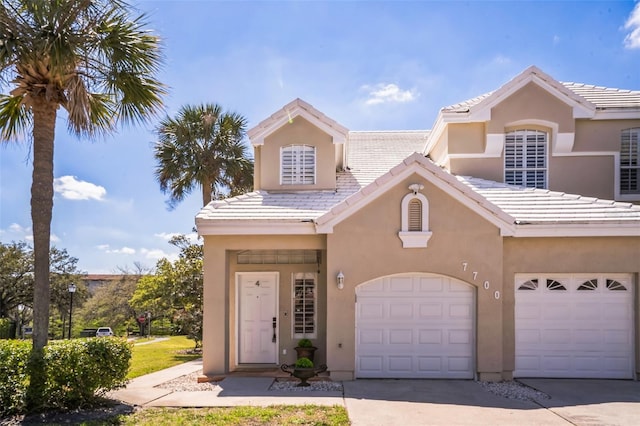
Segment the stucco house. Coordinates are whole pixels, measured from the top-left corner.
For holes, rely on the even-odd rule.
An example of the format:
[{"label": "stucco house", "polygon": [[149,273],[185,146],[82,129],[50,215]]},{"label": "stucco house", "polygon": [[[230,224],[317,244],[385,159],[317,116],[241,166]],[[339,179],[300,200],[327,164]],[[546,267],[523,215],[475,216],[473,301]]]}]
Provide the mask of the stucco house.
[{"label": "stucco house", "polygon": [[639,280],[640,270],[640,92],[561,82],[532,66],[495,91],[442,109],[430,131],[351,131],[298,98],[247,132],[255,151],[255,192],[210,203],[196,215],[197,230],[204,239],[204,374],[213,375],[243,369],[272,367],[294,361],[296,341],[305,336],[317,345],[316,362],[327,363],[332,379],[345,380],[364,378],[459,378],[497,380],[515,377],[636,378],[640,370]]}]

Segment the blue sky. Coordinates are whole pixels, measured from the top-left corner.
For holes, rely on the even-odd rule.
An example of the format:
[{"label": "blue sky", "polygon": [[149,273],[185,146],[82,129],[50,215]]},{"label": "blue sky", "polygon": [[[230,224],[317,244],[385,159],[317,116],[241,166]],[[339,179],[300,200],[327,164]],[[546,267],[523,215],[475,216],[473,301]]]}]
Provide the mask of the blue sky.
[{"label": "blue sky", "polygon": [[[182,105],[215,102],[248,118],[249,129],[295,98],[301,98],[351,130],[430,129],[440,108],[494,90],[529,66],[534,64],[556,79],[640,91],[640,3],[632,1],[528,2],[487,1],[416,2],[394,1],[253,2],[183,1],[135,1],[135,6],[149,14],[149,27],[162,38],[166,65],[160,77],[171,89],[165,100],[165,114],[174,115]],[[54,244],[79,259],[79,268],[88,273],[112,273],[137,263],[151,268],[160,257],[175,258],[176,250],[166,241],[174,233],[191,233],[202,198],[198,190],[170,212],[154,176],[153,148],[157,118],[145,126],[121,129],[117,134],[99,141],[83,141],[67,135],[64,117],[59,117],[56,139],[54,174],[56,180],[52,231]],[[29,140],[0,147],[0,242],[31,241],[30,192],[32,166]]]}]

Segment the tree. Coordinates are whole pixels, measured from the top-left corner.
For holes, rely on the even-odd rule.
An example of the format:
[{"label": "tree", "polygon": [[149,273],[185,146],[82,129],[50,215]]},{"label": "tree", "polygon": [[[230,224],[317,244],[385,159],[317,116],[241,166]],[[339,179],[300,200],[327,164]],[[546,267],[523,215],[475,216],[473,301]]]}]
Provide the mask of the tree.
[{"label": "tree", "polygon": [[221,106],[214,104],[206,104],[197,106],[183,106],[175,118],[166,117],[157,128],[158,139],[154,151],[157,164],[155,174],[163,193],[169,193],[170,197],[168,204],[171,209],[184,199],[195,187],[201,186],[204,206],[212,200],[251,191],[253,180],[253,162],[247,157],[247,147],[244,141],[246,130],[246,119],[239,114],[223,112]]},{"label": "tree", "polygon": [[[123,0],[3,0],[0,4],[0,76],[11,83],[10,95],[0,94],[0,140],[8,141],[20,134],[30,133],[33,144],[33,168],[31,192],[31,212],[34,243],[34,296],[33,369],[42,368],[41,356],[48,339],[49,302],[49,263],[50,235],[53,201],[53,172],[55,127],[58,108],[66,110],[68,130],[77,136],[91,138],[114,131],[118,123],[137,123],[156,113],[162,105],[163,85],[154,78],[162,62],[159,39],[145,30],[145,16],[132,17],[131,7]],[[35,393],[28,398],[32,404],[38,404],[38,394],[44,387],[44,378],[32,369],[31,386]]]},{"label": "tree", "polygon": [[130,302],[133,307],[140,312],[150,312],[157,317],[161,315],[170,317],[177,333],[186,335],[195,341],[196,347],[200,346],[202,339],[203,276],[202,268],[203,260],[203,248],[201,244],[193,244],[182,234],[171,239],[170,243],[181,249],[179,257],[174,263],[164,258],[158,261],[155,274],[146,276],[141,279]]}]

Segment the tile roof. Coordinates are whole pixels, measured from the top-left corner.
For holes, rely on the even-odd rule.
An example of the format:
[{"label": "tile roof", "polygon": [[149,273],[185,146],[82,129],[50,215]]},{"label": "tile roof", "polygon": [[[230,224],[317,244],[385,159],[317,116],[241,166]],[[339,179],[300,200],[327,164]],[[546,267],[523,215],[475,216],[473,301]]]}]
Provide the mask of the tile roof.
[{"label": "tile roof", "polygon": [[457,176],[458,180],[514,218],[518,224],[550,224],[599,223],[615,223],[636,222],[640,227],[640,205],[611,201],[547,190],[521,187],[467,176]]},{"label": "tile roof", "polygon": [[[337,174],[337,187],[335,191],[314,191],[282,192],[256,191],[236,197],[212,202],[201,210],[196,220],[233,221],[247,221],[287,223],[297,223],[314,221],[348,198],[367,193],[366,186],[373,184],[379,185],[392,170],[406,165],[405,159],[421,149],[428,131],[390,132],[351,132],[349,140],[349,168]],[[558,224],[637,223],[640,227],[640,206],[636,205],[568,194],[552,191],[514,186],[467,176],[453,176],[444,170],[438,169],[442,173],[457,179],[489,203],[515,219],[516,224]],[[444,180],[450,179],[443,175]]]},{"label": "tile roof", "polygon": [[[588,101],[596,106],[596,109],[640,108],[640,91],[617,89],[584,84],[580,83],[564,82],[560,83],[572,92]],[[494,91],[442,108],[442,112],[468,112],[470,108],[481,103],[484,100],[492,95]]]}]

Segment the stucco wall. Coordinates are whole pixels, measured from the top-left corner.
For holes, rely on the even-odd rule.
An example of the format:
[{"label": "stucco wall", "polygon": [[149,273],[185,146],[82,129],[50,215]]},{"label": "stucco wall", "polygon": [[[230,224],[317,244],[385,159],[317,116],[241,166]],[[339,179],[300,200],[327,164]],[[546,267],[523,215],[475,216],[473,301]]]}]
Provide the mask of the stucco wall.
[{"label": "stucco wall", "polygon": [[[441,190],[415,174],[336,226],[333,233],[327,236],[327,272],[328,278],[327,295],[329,310],[327,316],[327,362],[333,378],[342,379],[352,379],[354,374],[355,352],[355,287],[377,278],[399,273],[418,272],[435,273],[457,278],[475,287],[480,287],[477,291],[477,370],[482,377],[495,377],[502,373],[502,318],[501,299],[494,299],[494,291],[501,291],[502,273],[502,239],[497,228]],[[421,191],[429,200],[430,230],[434,233],[426,248],[404,249],[398,236],[401,215],[400,208],[402,198],[409,193],[408,185],[421,182],[426,187]],[[344,290],[338,290],[333,279],[342,270],[345,276]],[[483,281],[490,281],[490,290],[483,289]],[[463,269],[463,263],[467,263],[467,269]]]},{"label": "stucco wall", "polygon": [[[640,274],[640,237],[604,237],[600,238],[504,238],[504,286],[503,290],[504,346],[504,367],[507,372],[513,371],[515,362],[515,335],[514,322],[515,292],[514,285],[515,273],[633,273],[636,320],[636,342],[640,340],[640,331],[638,325],[638,315],[639,297],[638,278]],[[636,356],[636,371],[640,371],[640,357]],[[636,343],[636,355],[639,349]]]},{"label": "stucco wall", "polygon": [[[259,189],[271,190],[326,189],[335,189],[336,175],[336,148],[333,143],[332,137],[321,130],[303,118],[298,116],[293,119],[292,123],[284,125],[266,138],[263,145],[260,149],[261,162],[259,184]],[[291,144],[316,146],[316,185],[280,185],[280,148]]]}]

